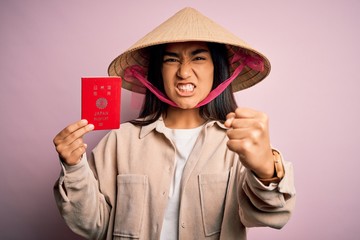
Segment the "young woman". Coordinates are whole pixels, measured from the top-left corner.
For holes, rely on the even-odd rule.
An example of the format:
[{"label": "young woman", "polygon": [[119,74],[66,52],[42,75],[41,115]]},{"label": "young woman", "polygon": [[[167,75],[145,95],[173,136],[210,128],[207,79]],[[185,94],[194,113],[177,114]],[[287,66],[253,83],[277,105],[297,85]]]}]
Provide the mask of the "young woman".
[{"label": "young woman", "polygon": [[[280,228],[287,222],[294,206],[294,190],[291,164],[282,160],[280,154],[270,146],[267,116],[261,112],[246,108],[237,108],[232,91],[252,86],[267,75],[270,67],[266,58],[237,39],[228,39],[217,25],[193,9],[186,8],[160,26],[111,63],[109,73],[116,73],[124,78],[125,88],[146,94],[145,103],[138,119],[122,124],[120,128],[111,132],[104,137],[93,151],[88,162],[86,156],[86,145],[81,138],[95,127],[84,120],[69,125],[53,139],[62,163],[62,172],[54,190],[57,203],[61,213],[69,226],[75,233],[93,239],[246,239],[246,227],[265,226]],[[199,29],[214,29],[218,34],[210,34]],[[175,34],[169,33],[169,26],[176,26]],[[184,20],[191,21],[191,27]],[[213,36],[220,36],[220,40]]]}]

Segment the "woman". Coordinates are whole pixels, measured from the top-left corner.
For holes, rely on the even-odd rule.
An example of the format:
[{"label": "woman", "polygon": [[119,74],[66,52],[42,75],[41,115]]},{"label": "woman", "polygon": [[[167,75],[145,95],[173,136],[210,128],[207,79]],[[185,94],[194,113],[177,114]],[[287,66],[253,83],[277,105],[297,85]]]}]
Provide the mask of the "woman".
[{"label": "woman", "polygon": [[263,79],[270,71],[270,64],[266,58],[193,9],[185,8],[146,36],[110,64],[109,74],[123,76],[125,88],[146,94],[143,108],[138,119],[122,124],[120,129],[112,131],[104,137],[93,151],[92,157],[87,161],[85,152],[86,146],[82,139],[83,135],[93,130],[93,126],[82,120],[68,126],[53,139],[62,162],[62,173],[54,189],[57,204],[66,222],[74,232],[91,239],[246,239],[246,227],[265,226],[280,228],[286,223],[294,206],[294,190],[291,164],[282,160],[278,152],[270,147],[267,115],[251,109],[237,108],[232,92],[249,87]]}]

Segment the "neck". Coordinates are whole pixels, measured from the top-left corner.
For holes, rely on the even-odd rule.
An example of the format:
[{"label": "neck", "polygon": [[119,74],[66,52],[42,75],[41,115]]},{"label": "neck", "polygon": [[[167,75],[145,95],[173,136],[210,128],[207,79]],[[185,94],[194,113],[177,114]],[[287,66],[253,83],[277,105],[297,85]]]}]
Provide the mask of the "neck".
[{"label": "neck", "polygon": [[200,125],[204,124],[205,120],[200,116],[199,112],[199,108],[191,109],[182,109],[170,106],[167,111],[166,117],[165,115],[164,118],[164,122],[166,127],[176,129],[187,129],[199,127]]}]

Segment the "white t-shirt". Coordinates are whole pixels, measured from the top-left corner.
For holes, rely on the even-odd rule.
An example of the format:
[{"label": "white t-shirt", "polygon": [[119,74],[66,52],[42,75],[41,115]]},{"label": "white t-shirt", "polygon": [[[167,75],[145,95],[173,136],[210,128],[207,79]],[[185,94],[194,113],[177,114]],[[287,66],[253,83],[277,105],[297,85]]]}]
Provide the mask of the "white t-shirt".
[{"label": "white t-shirt", "polygon": [[171,133],[171,137],[176,148],[175,169],[172,183],[170,188],[169,195],[168,204],[165,213],[160,240],[178,240],[179,213],[180,193],[180,184],[184,167],[189,156],[193,148],[203,126],[195,128],[191,129],[168,129]]}]

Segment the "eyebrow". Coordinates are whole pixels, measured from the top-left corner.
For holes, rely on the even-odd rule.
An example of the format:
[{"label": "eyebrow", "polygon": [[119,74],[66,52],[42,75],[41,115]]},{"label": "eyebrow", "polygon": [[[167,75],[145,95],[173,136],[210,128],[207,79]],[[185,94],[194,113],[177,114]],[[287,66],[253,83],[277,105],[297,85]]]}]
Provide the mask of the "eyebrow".
[{"label": "eyebrow", "polygon": [[[193,51],[192,50],[191,55],[194,56],[201,53],[205,52],[209,52],[209,50],[205,49],[197,49]],[[174,52],[165,51],[164,53],[164,57],[165,56],[180,57],[178,56],[180,55]]]}]

